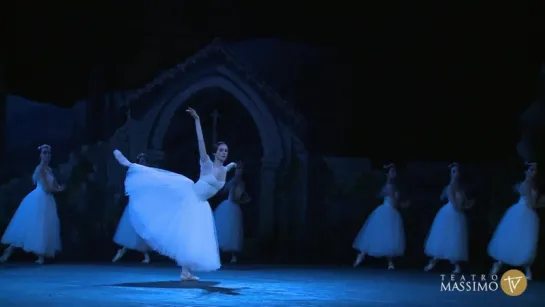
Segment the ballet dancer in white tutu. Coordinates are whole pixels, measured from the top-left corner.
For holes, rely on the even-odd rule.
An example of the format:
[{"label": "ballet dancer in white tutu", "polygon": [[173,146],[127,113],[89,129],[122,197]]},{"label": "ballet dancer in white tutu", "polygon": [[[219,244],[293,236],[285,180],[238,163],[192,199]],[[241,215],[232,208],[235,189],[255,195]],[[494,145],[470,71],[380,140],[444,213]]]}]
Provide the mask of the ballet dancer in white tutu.
[{"label": "ballet dancer in white tutu", "polygon": [[520,196],[519,201],[508,209],[497,227],[488,248],[488,254],[496,260],[491,270],[491,274],[496,275],[504,263],[516,267],[523,267],[528,280],[532,279],[531,265],[534,260],[536,255],[539,232],[539,219],[534,209],[545,207],[545,195],[540,196],[536,187],[537,163],[527,163],[528,167],[526,171],[525,180],[515,187]]},{"label": "ballet dancer in white tutu", "polygon": [[228,166],[223,165],[228,155],[228,146],[221,142],[214,150],[214,162],[207,154],[199,117],[193,108],[188,108],[187,112],[194,118],[196,128],[201,167],[200,178],[196,183],[182,175],[129,162],[118,150],[114,150],[114,155],[120,164],[128,168],[125,183],[125,190],[129,198],[128,206],[133,227],[140,236],[154,250],[175,260],[182,267],[181,280],[199,280],[191,271],[214,271],[221,267],[213,213],[207,200],[224,187],[227,172],[237,164],[231,162]]},{"label": "ballet dancer in white tutu", "polygon": [[245,184],[242,178],[243,172],[243,165],[239,162],[236,167],[235,177],[225,185],[224,190],[228,190],[228,199],[224,200],[214,211],[219,246],[220,250],[227,253],[231,253],[231,263],[237,263],[236,253],[241,251],[243,246],[243,218],[240,206],[252,201],[245,191]]},{"label": "ballet dancer in white tutu", "polygon": [[45,257],[54,258],[55,254],[61,250],[61,243],[59,219],[57,214],[56,203],[52,193],[60,192],[65,189],[64,185],[59,185],[55,179],[49,164],[51,159],[51,146],[47,145],[42,145],[38,147],[40,154],[41,163],[36,167],[32,177],[37,187],[27,195],[22,201],[5,231],[1,241],[4,244],[9,245],[0,258],[0,262],[6,262],[16,248],[20,248],[27,252],[34,253],[38,258],[35,263],[43,265]]},{"label": "ballet dancer in white tutu", "polygon": [[[122,247],[117,252],[112,262],[117,262],[124,256],[129,249],[137,251],[143,254],[144,258],[142,262],[146,264],[150,263],[150,258],[149,254],[150,248],[142,238],[135,231],[130,218],[130,214],[127,206],[124,211],[117,228],[117,230],[113,238],[114,242]],[[148,166],[147,157],[144,153],[140,153],[136,158],[137,164]]]},{"label": "ballet dancer in white tutu", "polygon": [[425,245],[425,253],[431,258],[428,264],[425,268],[425,272],[433,269],[439,260],[449,260],[454,266],[454,274],[460,273],[461,269],[459,262],[468,260],[468,235],[467,222],[464,210],[471,208],[474,204],[474,200],[468,200],[465,192],[460,185],[460,166],[457,162],[449,165],[450,171],[450,183],[443,191],[440,199],[447,202],[437,213],[430,230]]},{"label": "ballet dancer in white tutu", "polygon": [[357,267],[364,259],[366,255],[374,257],[386,257],[388,260],[388,269],[392,271],[395,267],[393,261],[394,257],[403,256],[405,249],[405,235],[402,218],[397,208],[408,208],[409,202],[400,202],[399,192],[394,182],[397,174],[394,163],[383,166],[387,173],[387,182],[380,193],[384,198],[383,204],[376,208],[371,214],[359,232],[353,243],[353,248],[360,251],[354,263],[354,267]]}]

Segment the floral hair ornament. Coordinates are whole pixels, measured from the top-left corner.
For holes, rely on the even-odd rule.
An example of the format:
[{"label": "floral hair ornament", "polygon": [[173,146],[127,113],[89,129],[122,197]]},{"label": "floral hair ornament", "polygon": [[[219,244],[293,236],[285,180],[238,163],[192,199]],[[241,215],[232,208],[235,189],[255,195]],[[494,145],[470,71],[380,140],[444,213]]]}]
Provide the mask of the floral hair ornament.
[{"label": "floral hair ornament", "polygon": [[454,168],[455,167],[460,167],[459,163],[455,162],[451,163],[448,167],[450,169]]},{"label": "floral hair ornament", "polygon": [[41,151],[47,150],[51,150],[51,146],[47,144],[45,144],[38,146],[38,148],[37,149]]}]

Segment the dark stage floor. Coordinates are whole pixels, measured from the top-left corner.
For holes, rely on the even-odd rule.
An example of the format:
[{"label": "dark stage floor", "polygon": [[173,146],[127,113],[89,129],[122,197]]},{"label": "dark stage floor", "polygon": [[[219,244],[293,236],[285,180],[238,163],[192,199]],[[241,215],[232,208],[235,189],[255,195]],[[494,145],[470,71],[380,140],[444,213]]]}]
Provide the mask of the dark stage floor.
[{"label": "dark stage floor", "polygon": [[128,264],[88,264],[50,264],[39,266],[28,264],[13,263],[0,266],[0,306],[34,307],[93,306],[101,307],[150,306],[257,306],[261,307],[278,306],[430,306],[464,306],[542,306],[545,283],[531,280],[525,293],[518,297],[508,297],[500,289],[496,292],[440,292],[440,273],[428,273],[413,271],[391,271],[365,268],[355,269],[350,268],[249,266],[244,265],[228,266],[217,272],[200,274],[202,282],[178,282],[180,270],[176,266]]}]

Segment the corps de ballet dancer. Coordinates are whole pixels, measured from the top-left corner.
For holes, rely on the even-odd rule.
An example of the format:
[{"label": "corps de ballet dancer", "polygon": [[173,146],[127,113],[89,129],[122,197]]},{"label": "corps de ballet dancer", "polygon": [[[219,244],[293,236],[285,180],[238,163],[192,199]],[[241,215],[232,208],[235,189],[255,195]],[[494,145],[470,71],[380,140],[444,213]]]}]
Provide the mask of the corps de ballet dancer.
[{"label": "corps de ballet dancer", "polygon": [[1,241],[4,244],[9,245],[0,258],[0,262],[6,262],[10,257],[15,249],[19,248],[27,252],[33,253],[38,257],[35,264],[44,264],[44,257],[54,258],[61,248],[60,225],[55,200],[52,193],[60,192],[65,189],[64,185],[58,184],[49,165],[51,158],[51,146],[45,144],[38,147],[41,162],[36,168],[32,177],[36,188],[32,191],[23,199],[5,231]]},{"label": "corps de ballet dancer", "polygon": [[221,267],[219,252],[213,213],[207,200],[221,190],[225,184],[227,171],[236,166],[234,162],[224,167],[224,163],[228,156],[228,146],[224,143],[220,143],[214,150],[214,162],[207,154],[199,116],[191,107],[185,111],[193,117],[196,129],[200,160],[200,177],[197,183],[180,174],[129,162],[118,149],[114,151],[114,155],[120,164],[128,168],[125,183],[125,190],[129,198],[129,210],[134,229],[147,243],[154,250],[174,260],[182,267],[181,280],[199,280],[192,271],[214,271]]},{"label": "corps de ballet dancer", "polygon": [[[129,210],[127,205],[119,222],[113,241],[122,247],[118,250],[112,261],[113,262],[117,262],[125,255],[128,250],[134,250],[143,254],[144,258],[141,263],[147,264],[151,262],[149,254],[150,248],[146,243],[136,232],[131,222]],[[140,153],[136,158],[137,164],[148,166],[147,157],[144,153]]]},{"label": "corps de ballet dancer", "polygon": [[519,201],[507,210],[497,227],[488,247],[488,254],[497,261],[494,263],[490,273],[495,276],[504,264],[506,264],[517,267],[524,267],[527,280],[532,280],[531,263],[532,265],[536,255],[539,232],[539,219],[534,209],[545,207],[545,195],[540,196],[536,187],[537,163],[527,163],[527,168],[524,181],[515,187],[520,197]]},{"label": "corps de ballet dancer", "polygon": [[429,232],[425,245],[425,254],[431,258],[428,264],[425,268],[425,272],[433,269],[439,260],[449,260],[454,266],[453,274],[457,274],[461,272],[461,268],[459,262],[468,260],[468,235],[467,222],[464,210],[471,208],[474,204],[474,200],[468,200],[465,192],[460,185],[460,166],[457,162],[449,165],[450,171],[450,183],[443,191],[440,200],[448,203],[443,205],[436,215]]},{"label": "corps de ballet dancer", "polygon": [[241,252],[243,245],[243,216],[240,206],[248,203],[252,200],[245,191],[245,184],[243,180],[243,165],[239,162],[236,167],[235,176],[225,185],[224,190],[228,191],[228,198],[221,203],[214,211],[218,242],[220,250],[227,253],[231,253],[231,263],[237,263],[236,253]]},{"label": "corps de ballet dancer", "polygon": [[354,263],[354,267],[357,267],[364,259],[366,255],[374,257],[386,257],[388,260],[388,269],[392,271],[395,267],[393,261],[393,257],[403,256],[406,247],[405,236],[402,218],[397,208],[405,208],[409,206],[409,201],[401,202],[398,189],[395,184],[395,179],[397,175],[395,164],[388,164],[383,167],[387,172],[387,181],[381,192],[381,196],[384,197],[384,202],[372,212],[354,240],[353,244],[353,248],[360,251]]}]

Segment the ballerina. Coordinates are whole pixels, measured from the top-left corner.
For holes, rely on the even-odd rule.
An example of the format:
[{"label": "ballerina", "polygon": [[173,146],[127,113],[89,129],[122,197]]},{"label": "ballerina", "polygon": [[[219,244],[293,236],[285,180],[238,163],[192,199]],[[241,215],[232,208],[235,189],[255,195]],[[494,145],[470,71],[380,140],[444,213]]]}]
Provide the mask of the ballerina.
[{"label": "ballerina", "polygon": [[364,259],[366,255],[374,257],[386,257],[388,260],[388,269],[392,271],[395,267],[393,261],[394,257],[403,256],[405,249],[405,236],[402,218],[397,208],[407,208],[410,202],[400,202],[399,192],[394,182],[397,174],[394,163],[383,166],[387,173],[387,182],[381,192],[381,196],[385,198],[383,204],[376,208],[371,214],[359,232],[353,244],[353,248],[360,251],[354,263],[354,267],[357,267]]},{"label": "ballerina", "polygon": [[[144,258],[141,263],[147,264],[151,262],[149,254],[150,248],[142,238],[137,234],[132,225],[128,208],[128,205],[124,211],[117,228],[117,230],[113,239],[115,243],[116,243],[122,247],[117,252],[112,262],[117,262],[124,256],[129,249],[137,251],[143,254]],[[148,166],[147,157],[144,153],[140,153],[136,158],[137,163],[141,165]]]},{"label": "ballerina", "polygon": [[460,186],[460,166],[457,162],[449,165],[451,182],[443,191],[440,199],[443,201],[448,201],[438,212],[433,222],[426,241],[425,248],[425,253],[431,258],[428,264],[425,268],[425,272],[433,269],[439,260],[449,260],[454,266],[454,274],[460,273],[461,269],[459,262],[468,260],[468,236],[467,223],[464,211],[474,206],[474,200],[468,200],[464,191]]},{"label": "ballerina", "polygon": [[38,147],[41,161],[35,170],[32,177],[37,187],[32,191],[23,199],[3,235],[1,242],[8,245],[0,259],[1,263],[6,262],[10,257],[16,248],[20,248],[27,252],[34,253],[38,257],[35,264],[44,264],[44,257],[49,257],[54,258],[55,254],[61,250],[60,226],[56,208],[56,203],[52,193],[64,191],[65,186],[57,183],[49,165],[51,158],[51,146],[45,144]]},{"label": "ballerina", "polygon": [[245,184],[242,178],[243,171],[243,167],[241,163],[237,163],[235,177],[223,188],[228,190],[229,198],[225,200],[215,209],[214,214],[218,238],[219,248],[224,252],[231,253],[231,263],[236,263],[237,261],[236,253],[241,251],[243,246],[243,227],[242,212],[239,205],[248,203],[252,199],[245,193]]},{"label": "ballerina", "polygon": [[527,280],[532,280],[531,265],[535,258],[539,233],[539,219],[534,209],[545,207],[545,195],[538,196],[538,191],[536,187],[537,163],[526,163],[527,167],[525,179],[522,183],[516,186],[516,190],[520,196],[519,201],[507,210],[497,227],[488,247],[488,254],[496,260],[491,270],[491,275],[496,275],[503,265],[506,264],[517,267],[524,267]]},{"label": "ballerina", "polygon": [[237,164],[223,165],[228,156],[228,146],[224,143],[218,143],[214,151],[214,162],[207,154],[199,117],[191,107],[185,110],[193,117],[196,129],[201,168],[200,177],[196,183],[182,175],[129,162],[117,149],[113,154],[120,164],[128,168],[128,172],[125,181],[125,190],[129,198],[129,209],[131,220],[136,231],[147,243],[154,250],[175,260],[182,267],[181,280],[199,280],[191,272],[196,271],[214,271],[221,267],[220,259],[213,214],[207,200],[221,190],[225,184],[226,173]]}]

